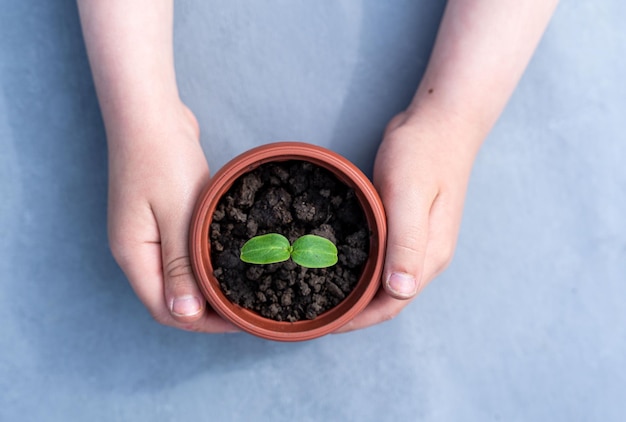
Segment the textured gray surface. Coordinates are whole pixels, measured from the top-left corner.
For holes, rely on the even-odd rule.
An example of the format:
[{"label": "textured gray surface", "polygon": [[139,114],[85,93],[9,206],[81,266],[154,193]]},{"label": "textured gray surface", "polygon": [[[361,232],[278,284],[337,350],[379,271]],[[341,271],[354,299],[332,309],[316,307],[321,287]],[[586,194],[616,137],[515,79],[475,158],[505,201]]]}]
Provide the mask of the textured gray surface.
[{"label": "textured gray surface", "polygon": [[[106,193],[106,147],[74,2],[3,1],[0,17],[0,344],[0,421],[164,421],[184,419],[302,421],[459,421],[623,421],[626,417],[626,186],[624,118],[626,114],[625,4],[619,0],[563,1],[513,99],[479,155],[471,182],[457,253],[453,265],[394,321],[365,331],[298,344],[273,344],[243,334],[210,336],[180,332],[155,324],[139,303],[108,252],[105,223]],[[182,95],[201,120],[203,146],[213,170],[250,146],[281,139],[300,139],[324,145],[345,154],[368,172],[384,123],[407,103],[424,67],[442,6],[440,1],[338,2],[200,2],[177,2],[176,34],[177,64]]]}]

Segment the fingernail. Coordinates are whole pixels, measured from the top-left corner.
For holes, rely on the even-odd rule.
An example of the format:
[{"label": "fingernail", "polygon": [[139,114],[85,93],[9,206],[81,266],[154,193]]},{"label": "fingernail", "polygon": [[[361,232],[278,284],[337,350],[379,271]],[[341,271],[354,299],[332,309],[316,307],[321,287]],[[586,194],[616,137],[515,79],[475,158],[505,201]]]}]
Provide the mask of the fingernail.
[{"label": "fingernail", "polygon": [[417,292],[417,284],[416,280],[412,275],[405,273],[395,273],[391,273],[387,280],[386,284],[387,288],[392,294],[398,298],[410,298],[414,296]]},{"label": "fingernail", "polygon": [[192,316],[197,314],[201,311],[202,307],[200,300],[197,297],[189,295],[174,298],[171,306],[171,310],[172,314],[180,316]]}]

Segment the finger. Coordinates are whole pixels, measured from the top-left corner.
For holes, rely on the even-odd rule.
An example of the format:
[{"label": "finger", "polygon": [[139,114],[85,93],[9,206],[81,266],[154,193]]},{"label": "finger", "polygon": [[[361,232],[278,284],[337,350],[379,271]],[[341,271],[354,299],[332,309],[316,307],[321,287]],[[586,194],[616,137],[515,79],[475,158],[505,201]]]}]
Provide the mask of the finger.
[{"label": "finger", "polygon": [[197,284],[192,271],[188,247],[188,229],[191,213],[187,204],[191,201],[182,201],[177,204],[168,204],[167,208],[158,207],[159,212],[155,214],[160,236],[163,274],[164,296],[167,307],[173,318],[180,322],[190,322],[201,318],[206,308],[206,302]]},{"label": "finger", "polygon": [[[386,205],[388,225],[387,247],[385,263],[383,274],[383,287],[391,298],[404,300],[413,298],[419,290],[423,277],[424,264],[429,238],[429,216],[435,194],[419,190],[418,188],[400,189],[394,188],[384,190],[381,194]],[[397,185],[407,185],[398,183]]]},{"label": "finger", "polygon": [[164,289],[164,279],[162,270],[161,245],[157,242],[145,242],[136,244],[126,250],[130,251],[125,258],[118,260],[136,294],[155,320],[162,324],[190,331],[212,333],[235,332],[240,330],[224,320],[212,310],[205,307],[203,314],[194,320],[181,322],[173,317],[166,303]]},{"label": "finger", "polygon": [[[416,293],[422,290],[428,283],[445,269],[452,259],[454,244],[459,227],[458,211],[461,207],[451,206],[448,195],[440,194],[431,207],[427,237],[428,243],[421,268],[420,282]],[[396,296],[389,294],[389,289],[382,287],[368,307],[347,324],[334,333],[342,333],[360,329],[387,321],[396,317],[411,301],[403,298],[398,299]]]},{"label": "finger", "polygon": [[404,300],[399,300],[392,297],[381,287],[374,298],[366,308],[352,320],[333,333],[334,334],[340,334],[360,329],[381,323],[395,318],[410,301]]},{"label": "finger", "polygon": [[463,205],[463,192],[453,193],[447,191],[439,194],[432,206],[429,221],[429,226],[428,244],[422,272],[422,277],[419,289],[420,291],[431,281],[445,270],[451,262],[453,257],[459,230]]}]

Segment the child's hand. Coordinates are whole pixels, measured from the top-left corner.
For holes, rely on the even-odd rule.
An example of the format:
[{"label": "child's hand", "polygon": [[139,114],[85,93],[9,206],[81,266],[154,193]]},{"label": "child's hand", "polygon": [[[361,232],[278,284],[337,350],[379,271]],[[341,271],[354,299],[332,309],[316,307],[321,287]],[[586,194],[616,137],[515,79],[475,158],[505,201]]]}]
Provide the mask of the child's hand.
[{"label": "child's hand", "polygon": [[388,225],[388,237],[386,258],[382,281],[383,286],[369,306],[351,322],[342,328],[339,332],[354,330],[389,320],[395,316],[434,278],[446,268],[451,261],[459,229],[467,184],[474,157],[474,149],[459,147],[459,134],[432,129],[434,125],[411,120],[404,113],[395,117],[388,126],[376,158],[374,174],[374,182],[380,194],[386,210]]},{"label": "child's hand", "polygon": [[365,327],[394,317],[422,289],[449,264],[455,247],[469,174],[476,153],[501,112],[528,62],[556,5],[557,0],[531,0],[524,2],[505,0],[480,2],[464,0],[449,0],[447,4],[428,66],[412,102],[406,111],[392,120],[387,129],[376,159],[374,179],[386,209],[388,224],[388,247],[383,278],[383,288],[368,307],[340,332]]},{"label": "child's hand", "polygon": [[192,113],[182,105],[159,122],[148,121],[133,125],[133,131],[117,133],[109,141],[110,151],[109,210],[109,235],[113,254],[128,278],[134,290],[154,318],[163,324],[187,330],[210,332],[236,331],[237,329],[208,309],[191,271],[188,248],[188,229],[195,202],[202,188],[209,179],[209,170],[199,142],[198,126]]},{"label": "child's hand", "polygon": [[137,295],[157,321],[177,328],[207,332],[222,332],[237,330],[209,309],[192,275],[188,249],[188,231],[193,208],[200,191],[209,178],[209,170],[199,142],[199,129],[194,115],[181,103],[176,83],[172,46],[173,0],[155,2],[150,0],[78,0],[83,32],[106,129],[109,153],[109,237],[113,254],[128,278]]}]

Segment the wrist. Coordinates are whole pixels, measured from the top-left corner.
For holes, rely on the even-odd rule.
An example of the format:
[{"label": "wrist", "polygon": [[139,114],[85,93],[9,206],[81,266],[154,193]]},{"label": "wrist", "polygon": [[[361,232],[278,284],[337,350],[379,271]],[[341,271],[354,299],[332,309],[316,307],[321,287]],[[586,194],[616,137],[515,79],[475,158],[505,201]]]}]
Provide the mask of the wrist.
[{"label": "wrist", "polygon": [[[410,106],[403,112],[396,116],[389,124],[387,131],[402,128],[403,130],[416,133],[417,137],[430,140],[441,147],[447,146],[470,156],[474,156],[484,141],[489,131],[480,120],[471,119],[465,114],[452,110],[448,110],[436,103],[436,99],[422,98],[422,94],[419,90]],[[426,92],[427,96],[435,94]]]},{"label": "wrist", "polygon": [[183,178],[190,173],[208,173],[206,161],[199,140],[199,128],[194,115],[181,101],[162,109],[161,113],[138,116],[136,120],[129,124],[113,124],[114,130],[107,134],[109,173],[110,182],[116,184],[136,183],[136,186],[150,187],[153,180],[161,178],[178,179]]},{"label": "wrist", "polygon": [[167,101],[148,97],[140,103],[128,104],[121,110],[117,110],[113,113],[103,113],[109,147],[114,147],[121,144],[161,144],[169,138],[199,140],[199,130],[197,121],[192,113],[181,100],[177,97]]}]

